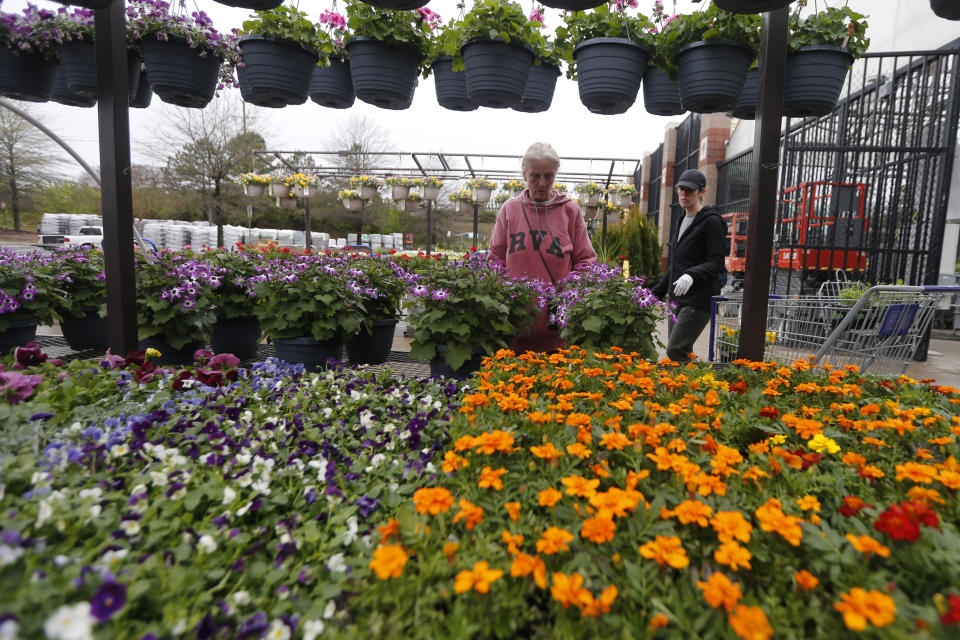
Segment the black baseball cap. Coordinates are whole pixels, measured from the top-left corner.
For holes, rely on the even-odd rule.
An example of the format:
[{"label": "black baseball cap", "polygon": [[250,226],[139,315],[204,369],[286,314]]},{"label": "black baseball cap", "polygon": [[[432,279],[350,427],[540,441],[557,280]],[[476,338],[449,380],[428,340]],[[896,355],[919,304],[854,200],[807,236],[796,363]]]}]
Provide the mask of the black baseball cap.
[{"label": "black baseball cap", "polygon": [[700,171],[695,169],[691,169],[683,172],[676,184],[676,186],[699,190],[700,189],[705,189],[707,185],[706,176]]}]

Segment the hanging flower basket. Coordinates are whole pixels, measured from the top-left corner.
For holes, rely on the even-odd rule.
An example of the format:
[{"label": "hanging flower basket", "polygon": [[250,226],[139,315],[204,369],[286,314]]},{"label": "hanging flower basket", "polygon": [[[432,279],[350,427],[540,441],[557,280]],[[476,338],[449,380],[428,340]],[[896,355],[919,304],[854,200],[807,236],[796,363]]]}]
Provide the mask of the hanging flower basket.
[{"label": "hanging flower basket", "polygon": [[57,69],[54,85],[50,99],[55,102],[69,106],[88,108],[96,105],[97,99],[95,95],[91,97],[72,90],[68,84],[67,75],[62,64]]},{"label": "hanging flower basket", "polygon": [[202,55],[203,49],[190,47],[184,39],[171,37],[167,40],[145,39],[141,45],[146,72],[154,93],[163,101],[178,106],[192,108],[203,108],[213,99],[218,83],[218,74],[223,59],[210,54]]},{"label": "hanging flower basket", "polygon": [[290,196],[290,188],[285,182],[271,182],[269,185],[269,196],[281,198]]},{"label": "hanging flower basket", "polygon": [[409,198],[403,201],[404,211],[411,213],[416,213],[423,209],[424,205],[423,201],[416,199]]},{"label": "hanging flower basket", "polygon": [[646,48],[625,38],[595,38],[579,43],[574,50],[574,55],[577,65],[579,95],[582,103],[593,113],[608,115],[624,113],[634,104],[647,66],[648,52]]},{"label": "hanging flower basket", "polygon": [[714,3],[720,8],[733,13],[760,13],[775,10],[789,5],[794,0],[714,0]]},{"label": "hanging flower basket", "polygon": [[139,76],[137,83],[136,94],[129,102],[129,106],[135,108],[148,108],[151,102],[153,93],[151,85],[145,71],[142,68],[138,57],[137,65]]},{"label": "hanging flower basket", "polygon": [[601,194],[597,193],[587,194],[587,207],[596,207],[599,205]]},{"label": "hanging flower basket", "polygon": [[308,198],[314,196],[315,188],[311,185],[300,185],[298,184],[291,187],[291,191],[293,195],[297,197]]},{"label": "hanging flower basket", "polygon": [[731,113],[732,116],[740,119],[751,120],[755,119],[758,93],[758,69],[755,68],[748,71],[740,96],[736,104]]},{"label": "hanging flower basket", "polygon": [[63,0],[62,4],[67,4],[92,9],[101,9],[110,6],[114,0]]},{"label": "hanging flower basket", "polygon": [[266,188],[266,186],[262,184],[243,184],[244,195],[250,197],[259,197],[264,195]]},{"label": "hanging flower basket", "polygon": [[667,116],[680,115],[686,111],[681,103],[678,83],[670,79],[665,72],[655,67],[648,67],[644,75],[642,85],[645,110],[652,115]]},{"label": "hanging flower basket", "polygon": [[18,55],[14,55],[7,47],[0,47],[0,95],[17,100],[33,102],[47,102],[51,97],[56,77],[58,63],[56,58],[49,59],[40,54],[22,52]]},{"label": "hanging flower basket", "polygon": [[440,186],[430,186],[428,185],[423,187],[423,200],[436,201],[440,194]]},{"label": "hanging flower basket", "polygon": [[278,7],[284,0],[215,0],[217,3],[233,7],[244,8],[259,11],[266,11]]},{"label": "hanging flower basket", "polygon": [[484,203],[489,202],[492,194],[492,189],[488,187],[477,187],[475,193],[475,201],[477,202]]},{"label": "hanging flower basket", "polygon": [[463,200],[458,201],[459,207],[459,211],[461,215],[472,215],[474,210],[474,206],[471,202]]},{"label": "hanging flower basket", "polygon": [[346,45],[350,59],[350,70],[356,96],[363,101],[381,108],[396,110],[409,108],[414,94],[420,61],[419,53],[412,47],[382,43],[370,37],[363,36],[351,39]]},{"label": "hanging flower basket", "polygon": [[[93,98],[97,98],[97,72],[96,67],[95,42],[87,41],[71,40],[62,45],[60,57],[60,63],[57,73],[65,76],[66,84],[72,92],[79,95]],[[139,55],[136,51],[128,49],[127,56],[129,101],[134,100],[138,91],[141,72],[141,61]]]},{"label": "hanging flower basket", "polygon": [[529,113],[538,113],[548,110],[552,103],[557,80],[561,72],[559,67],[547,64],[531,66],[521,103],[513,107],[514,110]]},{"label": "hanging flower basket", "polygon": [[481,106],[492,108],[506,108],[515,106],[522,101],[530,69],[534,60],[534,54],[524,45],[489,39],[475,39],[464,44],[461,50],[463,55],[468,96],[472,101]]},{"label": "hanging flower basket", "polygon": [[848,70],[854,61],[853,55],[841,47],[829,46],[808,46],[788,55],[786,69],[783,110],[784,116],[793,117],[822,116],[831,112],[836,105],[843,87]]},{"label": "hanging flower basket", "polygon": [[569,11],[580,11],[594,8],[606,3],[604,0],[545,0],[540,4],[553,8]]},{"label": "hanging flower basket", "polygon": [[960,20],[960,1],[956,0],[930,0],[930,6],[935,15],[948,20]]},{"label": "hanging flower basket", "polygon": [[360,193],[360,197],[364,199],[373,199],[377,196],[378,192],[377,188],[373,186],[367,185],[360,185],[359,189]]},{"label": "hanging flower basket", "polygon": [[627,193],[619,193],[619,205],[622,207],[630,207],[634,205],[633,198],[635,194]]},{"label": "hanging flower basket", "polygon": [[310,99],[320,106],[338,109],[346,109],[353,105],[356,97],[354,91],[351,75],[349,61],[331,59],[328,67],[313,66],[311,84],[309,93]]},{"label": "hanging flower basket", "polygon": [[277,108],[289,105],[298,105],[307,102],[313,71],[318,61],[317,54],[305,49],[293,41],[255,35],[242,36],[239,43],[243,64],[237,68],[243,99],[258,106]]},{"label": "hanging flower basket", "polygon": [[404,200],[409,196],[410,187],[405,185],[391,185],[391,199],[399,201]]},{"label": "hanging flower basket", "polygon": [[432,65],[436,92],[438,104],[442,107],[451,110],[464,112],[478,110],[478,106],[469,98],[466,86],[466,74],[462,71],[456,72],[452,70],[453,57],[439,57]]},{"label": "hanging flower basket", "polygon": [[429,0],[361,0],[365,3],[378,8],[394,10],[411,10],[420,8],[427,4]]},{"label": "hanging flower basket", "polygon": [[679,85],[682,104],[690,111],[698,113],[715,113],[730,111],[737,103],[749,68],[754,58],[753,52],[745,45],[733,41],[715,40],[696,42],[683,47],[677,55],[676,61],[679,68]]},{"label": "hanging flower basket", "polygon": [[351,211],[358,211],[363,209],[364,203],[363,199],[353,198],[344,198],[342,201],[344,208]]},{"label": "hanging flower basket", "polygon": [[276,206],[283,209],[292,209],[296,208],[297,204],[297,198],[293,197],[276,197]]}]

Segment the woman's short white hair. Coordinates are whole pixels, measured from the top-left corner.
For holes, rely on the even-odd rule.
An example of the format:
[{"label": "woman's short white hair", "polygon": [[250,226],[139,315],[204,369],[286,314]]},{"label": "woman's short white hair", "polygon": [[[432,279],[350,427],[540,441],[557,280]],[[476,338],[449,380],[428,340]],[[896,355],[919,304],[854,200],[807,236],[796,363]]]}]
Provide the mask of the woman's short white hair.
[{"label": "woman's short white hair", "polygon": [[556,168],[559,168],[560,162],[557,152],[550,144],[542,142],[534,142],[527,150],[523,156],[521,166],[522,172],[526,172],[529,163],[538,161],[547,160],[555,164]]}]

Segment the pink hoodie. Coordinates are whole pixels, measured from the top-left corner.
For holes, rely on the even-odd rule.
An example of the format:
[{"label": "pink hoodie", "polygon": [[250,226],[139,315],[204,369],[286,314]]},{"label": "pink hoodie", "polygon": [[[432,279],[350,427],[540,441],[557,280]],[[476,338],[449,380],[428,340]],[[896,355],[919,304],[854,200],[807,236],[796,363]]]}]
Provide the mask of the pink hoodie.
[{"label": "pink hoodie", "polygon": [[[563,193],[553,191],[554,199],[548,203],[538,203],[530,198],[529,191],[525,189],[521,194],[505,202],[496,219],[489,247],[490,254],[503,261],[511,275],[526,275],[551,284],[558,283],[580,264],[596,263],[596,254],[590,241],[580,207]],[[528,350],[537,351],[554,351],[562,345],[558,331],[548,328],[548,310],[539,314],[529,333],[517,336],[511,346],[518,353]]]}]

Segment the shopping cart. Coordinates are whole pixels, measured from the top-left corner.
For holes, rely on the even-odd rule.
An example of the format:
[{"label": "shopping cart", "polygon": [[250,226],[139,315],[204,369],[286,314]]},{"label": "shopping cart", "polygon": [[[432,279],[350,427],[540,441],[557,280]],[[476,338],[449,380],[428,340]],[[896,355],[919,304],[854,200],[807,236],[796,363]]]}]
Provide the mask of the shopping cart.
[{"label": "shopping cart", "polygon": [[[960,292],[959,286],[900,286],[885,285],[868,288],[857,301],[832,295],[784,297],[771,295],[768,301],[765,360],[789,362],[799,359],[811,359],[814,364],[841,367],[850,364],[858,366],[862,372],[884,375],[898,375],[904,372],[930,326],[935,308],[942,295]],[[743,296],[717,296],[712,299],[709,358],[712,362],[725,363],[736,359],[742,317]]]}]

